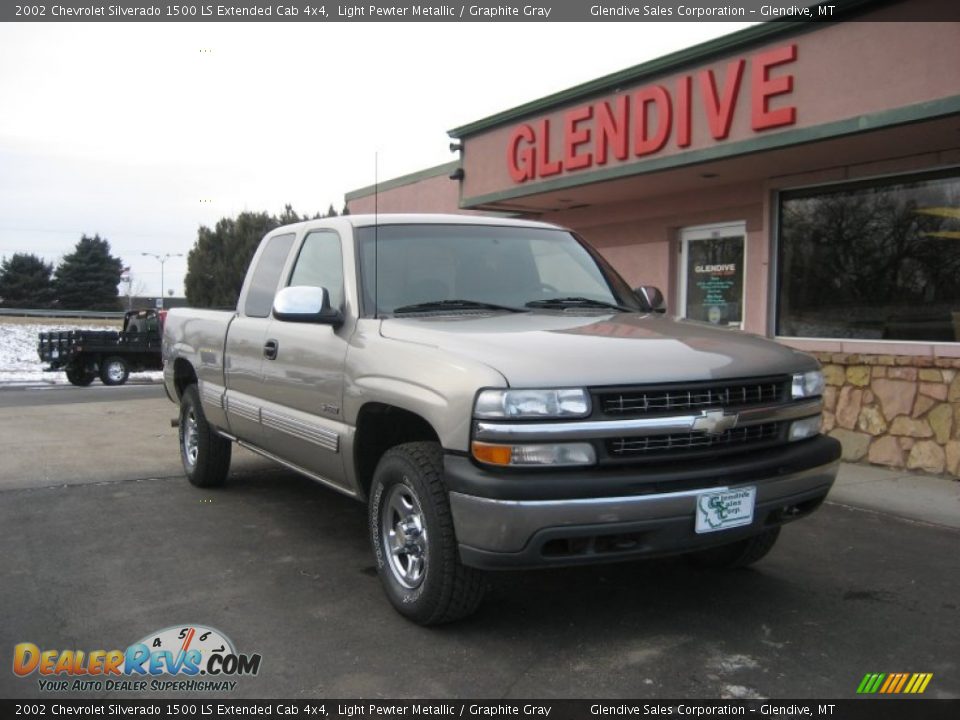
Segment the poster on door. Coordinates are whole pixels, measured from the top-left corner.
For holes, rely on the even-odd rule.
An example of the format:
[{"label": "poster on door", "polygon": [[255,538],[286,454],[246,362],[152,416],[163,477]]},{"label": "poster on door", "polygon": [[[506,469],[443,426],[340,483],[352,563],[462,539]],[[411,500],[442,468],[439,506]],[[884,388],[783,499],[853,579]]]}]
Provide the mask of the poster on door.
[{"label": "poster on door", "polygon": [[721,237],[689,241],[687,261],[687,297],[686,318],[702,321],[717,325],[741,324],[742,320],[743,270],[744,237]]}]

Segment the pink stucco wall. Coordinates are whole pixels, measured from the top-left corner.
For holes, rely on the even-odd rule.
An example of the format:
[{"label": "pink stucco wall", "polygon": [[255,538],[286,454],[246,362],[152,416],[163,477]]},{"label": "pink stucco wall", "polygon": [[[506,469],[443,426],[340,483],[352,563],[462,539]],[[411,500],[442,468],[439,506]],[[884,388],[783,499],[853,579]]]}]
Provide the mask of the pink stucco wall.
[{"label": "pink stucco wall", "polygon": [[[376,212],[387,213],[456,213],[470,215],[482,214],[477,211],[460,209],[460,182],[452,179],[444,173],[405,185],[380,191],[376,203]],[[374,212],[374,198],[372,193],[346,202],[352,214],[370,213]]]},{"label": "pink stucco wall", "polygon": [[716,223],[745,222],[747,231],[746,260],[748,276],[745,301],[745,330],[761,333],[765,331],[767,283],[759,277],[766,274],[769,250],[763,223],[765,208],[762,181],[725,186],[697,192],[694,203],[689,192],[657,198],[655,202],[643,203],[632,201],[611,205],[552,213],[544,219],[575,229],[605,256],[633,287],[642,284],[658,286],[665,293],[669,312],[676,312],[678,308],[679,236],[681,228]]},{"label": "pink stucco wall", "polygon": [[[449,179],[447,173],[380,192],[376,203],[378,213],[414,213],[419,212],[446,213],[469,212],[459,210],[459,181]],[[373,213],[375,205],[374,194],[348,201],[347,205],[352,214]]]}]

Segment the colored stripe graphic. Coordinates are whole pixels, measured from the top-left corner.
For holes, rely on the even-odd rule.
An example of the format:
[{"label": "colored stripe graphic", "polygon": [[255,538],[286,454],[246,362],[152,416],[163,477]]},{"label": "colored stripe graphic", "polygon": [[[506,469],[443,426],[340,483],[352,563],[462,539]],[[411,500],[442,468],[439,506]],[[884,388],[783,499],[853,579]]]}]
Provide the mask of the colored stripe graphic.
[{"label": "colored stripe graphic", "polygon": [[862,692],[871,695],[880,689],[880,684],[887,675],[884,673],[875,673],[870,676],[870,681],[867,685],[867,689]]},{"label": "colored stripe graphic", "polygon": [[891,687],[895,686],[896,682],[900,680],[900,674],[894,673],[888,676],[886,680],[881,687],[879,691],[880,693],[885,694],[889,692]]},{"label": "colored stripe graphic", "polygon": [[866,673],[857,688],[857,694],[923,694],[933,677],[933,673]]},{"label": "colored stripe graphic", "polygon": [[857,691],[860,694],[872,694],[876,692],[885,677],[885,674],[879,673],[867,673],[864,677]]},{"label": "colored stripe graphic", "polygon": [[900,680],[892,691],[895,693],[899,693],[903,687],[907,680],[907,674],[903,673]]}]

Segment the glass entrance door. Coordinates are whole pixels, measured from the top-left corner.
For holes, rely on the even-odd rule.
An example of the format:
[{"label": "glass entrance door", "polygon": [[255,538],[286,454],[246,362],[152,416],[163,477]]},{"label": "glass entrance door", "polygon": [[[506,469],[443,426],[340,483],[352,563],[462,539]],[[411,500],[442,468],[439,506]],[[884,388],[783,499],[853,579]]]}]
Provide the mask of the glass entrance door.
[{"label": "glass entrance door", "polygon": [[681,313],[683,317],[718,325],[742,327],[744,288],[745,227],[742,222],[727,224],[686,228],[681,231],[680,298]]}]

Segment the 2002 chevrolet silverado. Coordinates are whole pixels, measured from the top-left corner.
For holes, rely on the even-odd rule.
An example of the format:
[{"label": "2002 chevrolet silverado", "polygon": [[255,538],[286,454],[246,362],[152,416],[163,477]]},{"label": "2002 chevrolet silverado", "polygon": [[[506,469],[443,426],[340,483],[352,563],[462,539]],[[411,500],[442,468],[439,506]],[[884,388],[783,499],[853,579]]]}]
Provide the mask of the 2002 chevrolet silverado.
[{"label": "2002 chevrolet silverado", "polygon": [[600,255],[571,231],[544,223],[466,216],[381,215],[331,218],[278,228],[265,236],[252,261],[235,312],[188,309],[170,310],[163,336],[165,388],[180,408],[179,436],[183,467],[191,483],[204,488],[224,484],[234,442],[368,504],[369,533],[382,584],[396,610],[422,625],[450,621],[475,611],[483,594],[482,570],[570,565],[683,553],[708,566],[736,567],[755,562],[771,550],[782,525],[818,508],[836,478],[839,443],[820,434],[822,377],[815,359],[763,338],[703,324],[671,320],[658,311],[663,298],[655,288],[631,289]]}]

